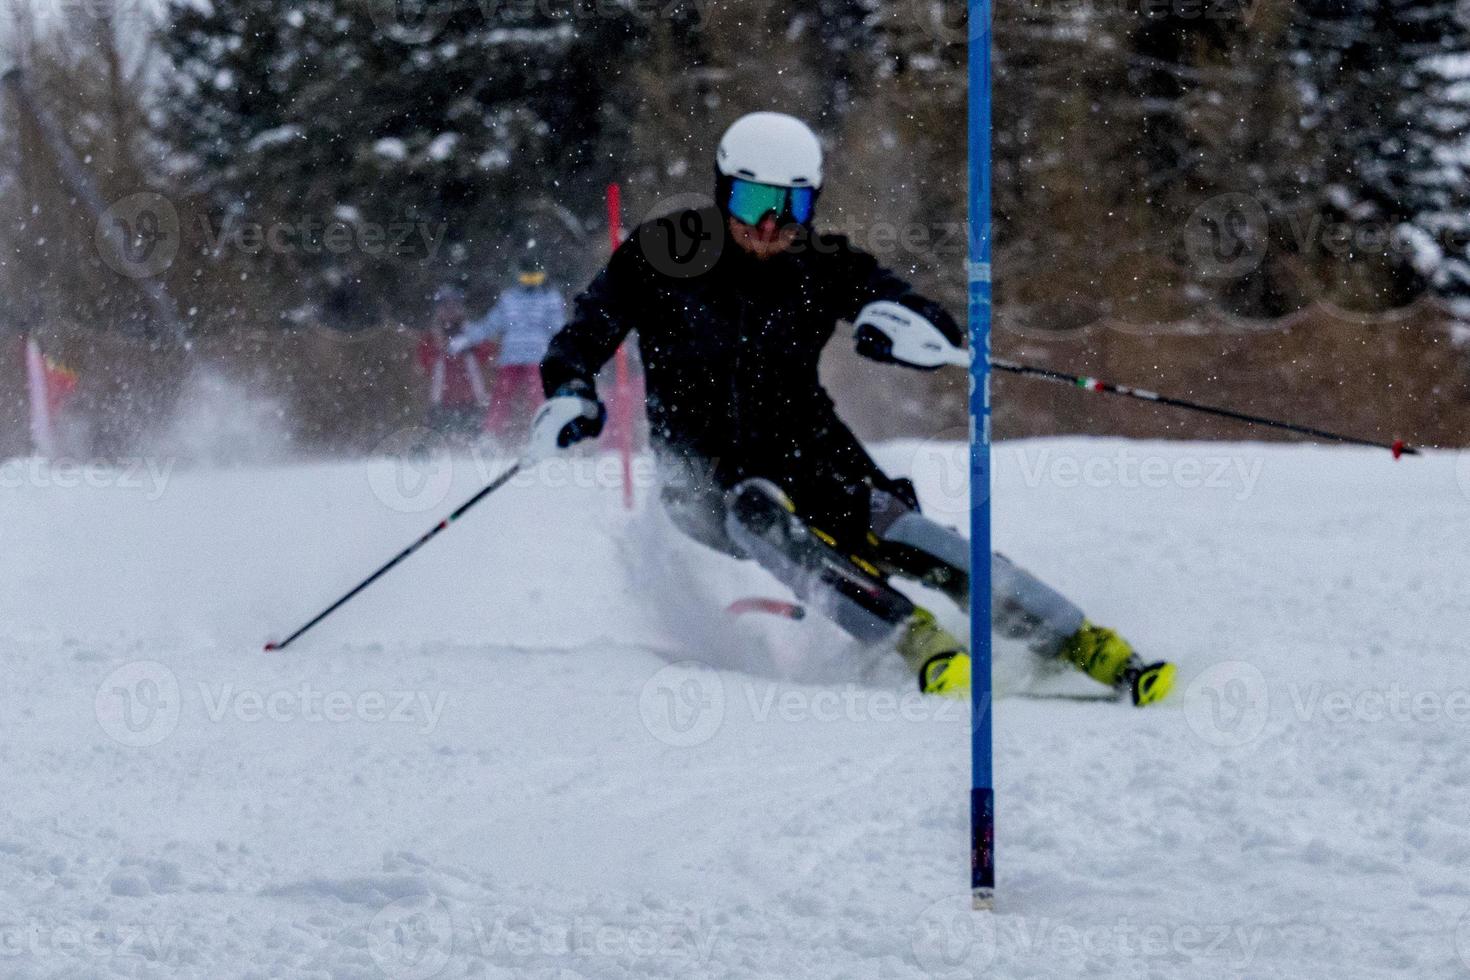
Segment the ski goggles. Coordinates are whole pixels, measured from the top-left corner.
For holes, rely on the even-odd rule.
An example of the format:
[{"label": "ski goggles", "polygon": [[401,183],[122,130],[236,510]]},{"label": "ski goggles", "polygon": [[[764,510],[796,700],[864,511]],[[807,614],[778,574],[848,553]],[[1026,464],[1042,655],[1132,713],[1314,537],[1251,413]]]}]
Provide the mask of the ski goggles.
[{"label": "ski goggles", "polygon": [[807,224],[813,218],[817,190],[809,187],[788,188],[733,178],[726,207],[729,214],[746,225],[756,226],[768,213],[780,221],[793,221],[800,224]]}]

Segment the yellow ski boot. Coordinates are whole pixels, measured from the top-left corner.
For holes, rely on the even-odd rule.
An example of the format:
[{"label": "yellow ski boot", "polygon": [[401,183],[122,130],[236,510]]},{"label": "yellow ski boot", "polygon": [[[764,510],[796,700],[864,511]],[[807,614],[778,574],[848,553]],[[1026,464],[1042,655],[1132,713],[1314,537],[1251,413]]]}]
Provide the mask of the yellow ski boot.
[{"label": "yellow ski boot", "polygon": [[1160,662],[1150,665],[1130,666],[1124,673],[1135,706],[1144,706],[1161,700],[1169,694],[1174,684],[1177,671],[1176,665],[1168,662]]},{"label": "yellow ski boot", "polygon": [[917,673],[920,689],[924,693],[960,700],[969,698],[971,683],[971,658],[964,644],[938,624],[931,612],[917,607],[910,617],[897,644],[897,650],[904,659]]},{"label": "yellow ski boot", "polygon": [[1176,667],[1173,663],[1161,662],[1145,665],[1125,640],[1112,630],[1084,621],[1082,627],[1064,642],[1059,655],[1099,682],[1129,693],[1135,706],[1143,706],[1162,700],[1171,691],[1176,675]]}]

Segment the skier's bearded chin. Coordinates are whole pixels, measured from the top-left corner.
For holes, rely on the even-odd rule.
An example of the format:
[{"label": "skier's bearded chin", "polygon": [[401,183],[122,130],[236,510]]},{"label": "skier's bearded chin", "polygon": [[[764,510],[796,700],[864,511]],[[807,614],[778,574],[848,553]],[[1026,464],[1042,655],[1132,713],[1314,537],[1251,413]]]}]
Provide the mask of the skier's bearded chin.
[{"label": "skier's bearded chin", "polygon": [[749,225],[733,217],[728,217],[728,225],[732,238],[741,249],[760,260],[770,259],[788,250],[795,241],[801,226],[793,224],[780,225],[774,218],[768,216],[755,226]]}]

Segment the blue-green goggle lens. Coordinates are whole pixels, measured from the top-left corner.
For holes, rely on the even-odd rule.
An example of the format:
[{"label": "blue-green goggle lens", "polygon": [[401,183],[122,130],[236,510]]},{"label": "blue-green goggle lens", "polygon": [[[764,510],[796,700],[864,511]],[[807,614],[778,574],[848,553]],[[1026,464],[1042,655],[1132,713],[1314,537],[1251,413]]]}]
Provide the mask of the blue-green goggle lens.
[{"label": "blue-green goggle lens", "polygon": [[731,215],[745,224],[756,225],[768,214],[774,215],[778,221],[788,218],[798,223],[805,224],[813,217],[816,192],[813,188],[788,188],[736,179],[732,183],[728,208]]}]

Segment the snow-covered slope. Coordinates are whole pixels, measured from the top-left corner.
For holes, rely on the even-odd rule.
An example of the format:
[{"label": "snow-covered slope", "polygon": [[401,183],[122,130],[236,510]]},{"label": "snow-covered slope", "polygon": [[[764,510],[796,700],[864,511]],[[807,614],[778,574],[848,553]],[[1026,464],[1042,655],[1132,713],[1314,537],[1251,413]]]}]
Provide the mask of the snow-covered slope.
[{"label": "snow-covered slope", "polygon": [[[738,595],[774,591],[762,572],[702,552],[672,535],[655,512],[623,516],[613,467],[591,460],[520,479],[287,653],[259,650],[415,536],[497,469],[493,461],[388,462],[232,471],[61,472],[6,463],[0,524],[0,975],[8,977],[648,977],[1459,976],[1470,973],[1470,679],[1463,639],[1470,634],[1470,471],[1449,454],[1399,462],[1352,450],[1046,439],[997,449],[996,543],[1147,650],[1182,663],[1181,696],[1156,710],[1011,695],[997,704],[1000,914],[967,913],[967,712],[915,696],[888,660],[853,650],[823,623],[729,622],[713,610]],[[913,443],[883,447],[887,465],[916,474],[931,512],[965,520],[961,449]],[[996,672],[1007,695],[1056,688],[1015,651],[1002,651]]]}]

